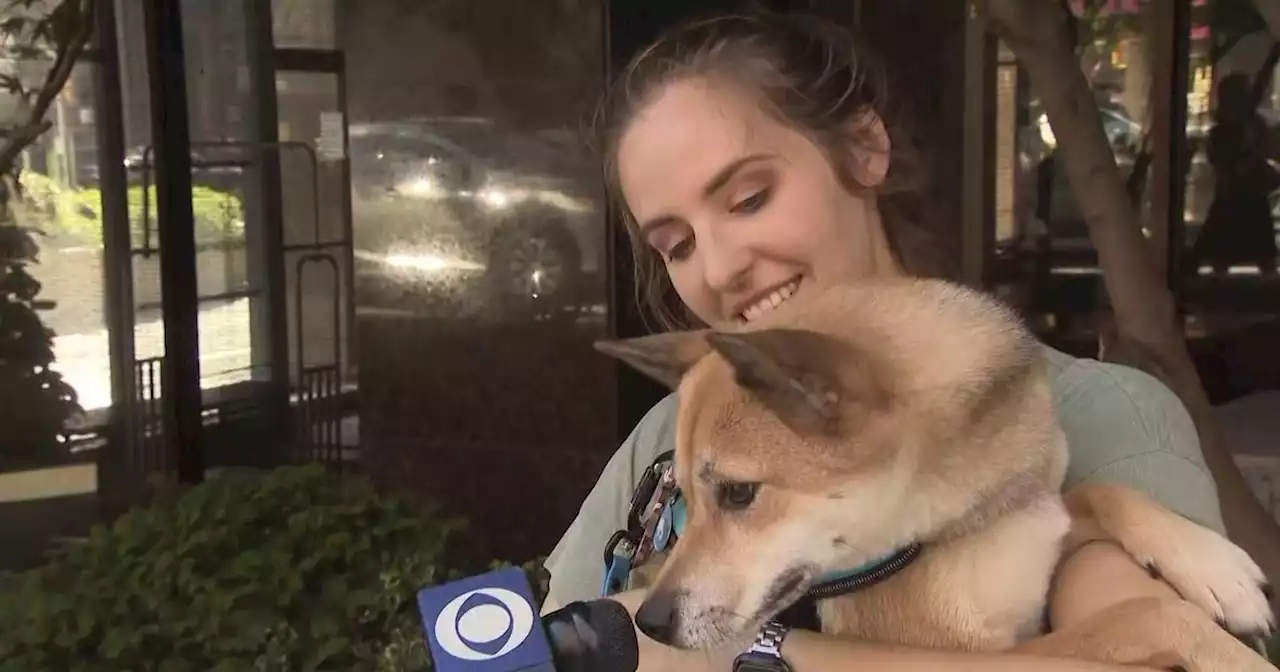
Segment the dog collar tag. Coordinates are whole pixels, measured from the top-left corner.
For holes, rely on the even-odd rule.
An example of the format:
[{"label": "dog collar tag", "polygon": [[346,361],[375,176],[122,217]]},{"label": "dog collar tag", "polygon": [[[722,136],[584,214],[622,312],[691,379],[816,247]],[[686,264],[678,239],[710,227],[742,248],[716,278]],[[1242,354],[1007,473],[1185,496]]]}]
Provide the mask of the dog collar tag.
[{"label": "dog collar tag", "polygon": [[677,537],[682,536],[686,521],[686,508],[685,501],[681,498],[678,493],[674,496],[669,508],[671,515],[671,530]]},{"label": "dog collar tag", "polygon": [[655,552],[661,552],[666,550],[669,542],[673,524],[673,512],[674,506],[668,506],[663,509],[660,518],[654,530],[652,544]]}]

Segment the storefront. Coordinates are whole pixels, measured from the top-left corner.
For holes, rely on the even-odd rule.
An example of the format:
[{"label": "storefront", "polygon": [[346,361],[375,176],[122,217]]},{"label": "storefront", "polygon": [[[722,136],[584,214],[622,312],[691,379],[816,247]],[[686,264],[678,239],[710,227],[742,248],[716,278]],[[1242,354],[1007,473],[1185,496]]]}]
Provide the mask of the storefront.
[{"label": "storefront", "polygon": [[[663,391],[591,351],[592,340],[644,333],[651,322],[635,305],[627,241],[604,197],[596,158],[579,134],[610,74],[662,28],[685,17],[741,5],[735,0],[356,2],[352,0],[175,2],[182,15],[144,11],[152,2],[99,1],[98,38],[59,99],[54,130],[26,155],[27,175],[59,194],[40,278],[59,309],[50,313],[60,371],[76,388],[87,411],[82,434],[98,441],[98,493],[127,503],[149,472],[172,469],[194,479],[206,468],[310,459],[359,465],[393,482],[448,501],[484,527],[502,530],[513,493],[554,492],[544,527],[503,532],[502,554],[515,557],[547,544],[573,512],[604,461]],[[960,3],[777,0],[775,9],[816,11],[857,30],[884,55],[937,175],[929,196],[949,225],[936,232],[967,279],[1000,292],[1018,305],[1054,345],[1091,355],[1106,311],[1097,263],[1069,186],[1052,165],[1056,142],[1017,59]],[[1075,2],[1079,61],[1095,91],[1103,127],[1143,209],[1145,226],[1194,334],[1215,336],[1266,320],[1279,305],[1273,274],[1246,259],[1187,259],[1210,213],[1215,181],[1207,147],[1219,85],[1227,73],[1242,73],[1256,90],[1256,115],[1274,127],[1280,101],[1270,86],[1277,50],[1261,19],[1227,0]],[[146,40],[166,30],[182,36],[183,67],[158,67],[162,62]],[[172,196],[192,192],[189,209]]]}]

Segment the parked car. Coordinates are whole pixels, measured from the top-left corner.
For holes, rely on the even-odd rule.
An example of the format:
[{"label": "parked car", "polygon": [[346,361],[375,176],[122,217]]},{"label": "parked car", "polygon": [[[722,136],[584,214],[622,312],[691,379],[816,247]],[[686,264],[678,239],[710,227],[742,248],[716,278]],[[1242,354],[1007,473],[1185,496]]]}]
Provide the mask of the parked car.
[{"label": "parked car", "polygon": [[[250,164],[244,148],[211,146],[192,147],[190,153],[192,186],[202,186],[221,191],[232,192],[243,188],[244,169]],[[136,145],[126,151],[124,162],[128,182],[133,185],[140,185],[147,179],[154,185],[155,150],[144,145]],[[95,164],[93,179],[96,185],[98,175]]]},{"label": "parked car", "polygon": [[416,313],[446,306],[497,310],[508,319],[559,317],[570,312],[584,299],[584,285],[600,270],[605,238],[598,179],[571,147],[531,133],[526,134],[485,119],[437,118],[353,124],[349,130],[358,304],[362,309]]}]

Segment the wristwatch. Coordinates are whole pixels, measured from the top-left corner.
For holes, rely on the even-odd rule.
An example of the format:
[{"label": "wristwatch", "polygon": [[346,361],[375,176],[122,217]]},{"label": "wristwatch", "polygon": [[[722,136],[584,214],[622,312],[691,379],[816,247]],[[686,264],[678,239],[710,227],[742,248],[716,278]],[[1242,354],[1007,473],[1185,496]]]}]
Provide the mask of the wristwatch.
[{"label": "wristwatch", "polygon": [[770,621],[763,626],[750,647],[734,660],[733,672],[792,672],[791,668],[782,657],[780,650],[789,628],[775,621]]}]

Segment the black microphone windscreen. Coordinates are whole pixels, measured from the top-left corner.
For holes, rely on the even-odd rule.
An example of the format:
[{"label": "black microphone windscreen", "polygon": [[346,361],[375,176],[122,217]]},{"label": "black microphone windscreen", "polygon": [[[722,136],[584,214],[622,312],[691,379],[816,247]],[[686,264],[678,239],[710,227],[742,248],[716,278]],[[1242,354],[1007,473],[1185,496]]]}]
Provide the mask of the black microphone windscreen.
[{"label": "black microphone windscreen", "polygon": [[634,672],[638,667],[638,643],[632,619],[624,607],[615,601],[606,599],[597,599],[584,602],[575,602],[544,617],[543,622],[557,666],[557,672]]}]

